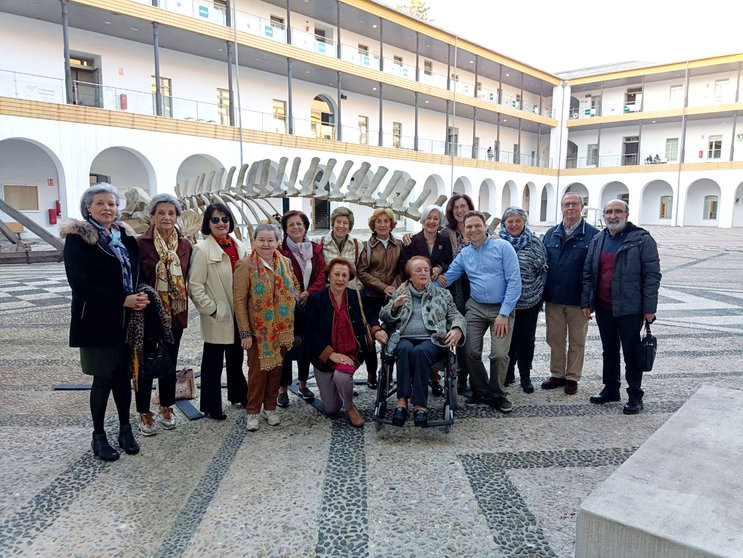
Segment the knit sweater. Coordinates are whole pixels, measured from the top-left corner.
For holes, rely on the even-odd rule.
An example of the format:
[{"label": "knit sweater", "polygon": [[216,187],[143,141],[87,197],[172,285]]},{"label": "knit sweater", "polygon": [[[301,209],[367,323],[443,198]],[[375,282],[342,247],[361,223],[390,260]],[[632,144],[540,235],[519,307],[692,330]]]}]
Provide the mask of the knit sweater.
[{"label": "knit sweater", "polygon": [[541,241],[535,236],[533,236],[531,242],[526,246],[517,251],[522,285],[522,293],[516,305],[516,309],[523,309],[530,308],[541,302],[545,285],[547,272],[547,266],[546,251]]}]

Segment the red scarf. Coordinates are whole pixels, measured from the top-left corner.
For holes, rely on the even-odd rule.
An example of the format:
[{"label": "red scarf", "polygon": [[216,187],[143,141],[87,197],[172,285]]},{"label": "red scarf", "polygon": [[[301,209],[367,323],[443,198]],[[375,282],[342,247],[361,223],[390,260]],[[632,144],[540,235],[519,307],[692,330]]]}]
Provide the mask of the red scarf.
[{"label": "red scarf", "polygon": [[239,259],[237,248],[234,243],[228,235],[225,239],[221,239],[213,236],[214,239],[228,256],[230,260],[233,274],[237,263]]},{"label": "red scarf", "polygon": [[[345,288],[340,306],[336,303],[336,298],[328,288],[328,293],[334,309],[334,313],[331,337],[331,343],[334,351],[350,357],[355,362],[358,347],[348,310],[347,291]],[[353,374],[356,366],[334,364],[334,368],[339,371]]]}]

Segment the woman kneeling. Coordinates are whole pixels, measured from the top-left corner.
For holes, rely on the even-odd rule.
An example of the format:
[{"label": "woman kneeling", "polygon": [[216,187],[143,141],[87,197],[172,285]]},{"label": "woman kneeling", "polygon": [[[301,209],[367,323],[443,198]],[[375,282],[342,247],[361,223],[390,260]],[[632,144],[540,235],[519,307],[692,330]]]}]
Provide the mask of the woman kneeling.
[{"label": "woman kneeling", "polygon": [[450,293],[431,282],[431,261],[423,256],[413,256],[406,264],[405,271],[409,279],[400,286],[380,312],[380,320],[395,327],[401,336],[395,351],[397,366],[397,382],[398,398],[392,424],[402,427],[408,415],[408,399],[412,399],[415,426],[422,426],[427,423],[428,415],[427,407],[428,383],[431,366],[443,357],[445,349],[464,342],[465,320],[457,310]]}]

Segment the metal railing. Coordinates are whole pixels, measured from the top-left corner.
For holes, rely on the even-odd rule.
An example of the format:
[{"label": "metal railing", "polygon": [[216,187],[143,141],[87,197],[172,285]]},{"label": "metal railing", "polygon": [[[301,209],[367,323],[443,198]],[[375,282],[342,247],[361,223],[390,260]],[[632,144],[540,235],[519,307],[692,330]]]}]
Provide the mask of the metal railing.
[{"label": "metal railing", "polygon": [[[678,160],[668,159],[666,155],[662,156],[656,152],[650,152],[641,154],[617,154],[597,156],[572,157],[566,158],[566,168],[584,168],[607,167],[645,165],[655,165],[678,164]],[[660,166],[658,170],[663,170]]]}]

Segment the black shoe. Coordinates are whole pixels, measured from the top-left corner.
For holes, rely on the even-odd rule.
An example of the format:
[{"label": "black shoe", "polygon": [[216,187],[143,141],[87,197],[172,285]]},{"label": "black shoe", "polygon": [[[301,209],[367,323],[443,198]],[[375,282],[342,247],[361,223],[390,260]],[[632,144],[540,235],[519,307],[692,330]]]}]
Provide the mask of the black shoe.
[{"label": "black shoe", "polygon": [[520,383],[524,393],[533,393],[534,391],[534,387],[530,379],[530,377],[523,377],[520,379]]},{"label": "black shoe", "polygon": [[643,404],[642,400],[634,399],[629,399],[629,401],[624,405],[623,410],[623,414],[628,415],[635,415],[639,413],[643,408]]},{"label": "black shoe", "polygon": [[119,459],[119,454],[115,449],[110,446],[105,433],[97,434],[93,432],[91,446],[95,456],[104,461],[114,461]]},{"label": "black shoe", "polygon": [[612,402],[617,402],[621,400],[619,393],[615,393],[602,391],[598,395],[590,396],[589,402],[595,404],[602,404]]},{"label": "black shoe", "polygon": [[430,385],[432,394],[436,397],[442,397],[444,393],[444,391],[440,383],[436,382],[432,382]]},{"label": "black shoe", "polygon": [[221,412],[217,413],[207,413],[207,416],[213,420],[222,421],[226,420],[227,416],[227,415]]},{"label": "black shoe", "polygon": [[512,403],[504,396],[499,396],[494,398],[489,401],[489,405],[494,408],[504,413],[508,413],[512,411],[513,407]]},{"label": "black shoe", "polygon": [[428,413],[426,409],[418,409],[413,412],[414,421],[414,425],[420,427],[427,425]]},{"label": "black shoe", "polygon": [[284,408],[289,406],[289,402],[288,393],[284,392],[279,394],[277,398],[277,405],[280,407]]},{"label": "black shoe", "polygon": [[315,396],[313,392],[308,388],[307,387],[303,388],[300,387],[298,390],[300,395],[305,402],[309,402],[313,401]]},{"label": "black shoe", "polygon": [[134,438],[130,424],[120,425],[120,431],[118,439],[119,445],[126,453],[131,455],[138,454],[140,450],[140,447]]},{"label": "black shoe", "polygon": [[468,406],[489,405],[490,401],[487,397],[483,397],[476,393],[474,393],[470,397],[465,398],[465,404]]},{"label": "black shoe", "polygon": [[392,424],[399,427],[403,426],[406,420],[408,413],[407,407],[396,407],[392,417]]},{"label": "black shoe", "polygon": [[376,378],[369,378],[367,381],[367,387],[372,390],[376,390],[378,385],[377,382]]}]

